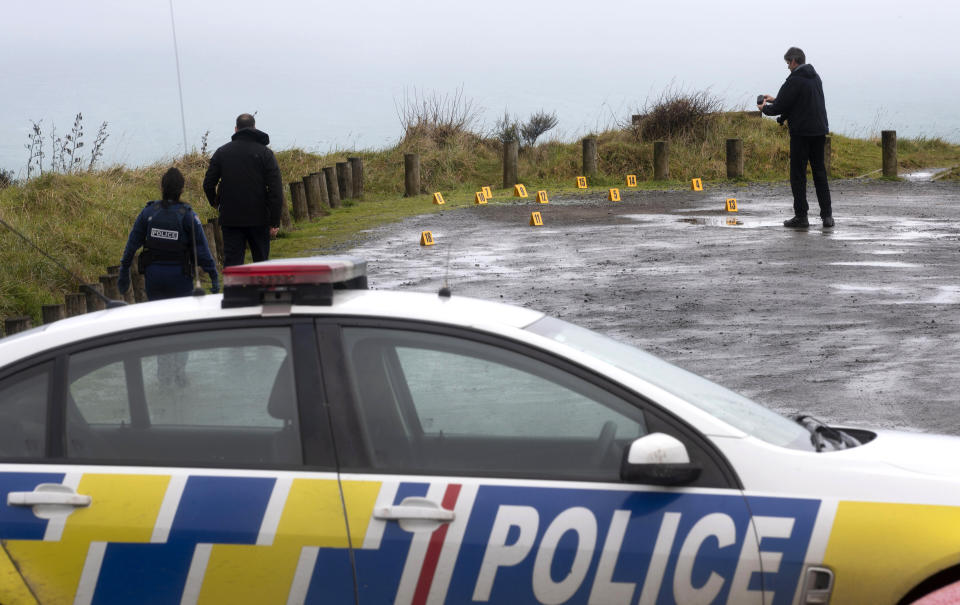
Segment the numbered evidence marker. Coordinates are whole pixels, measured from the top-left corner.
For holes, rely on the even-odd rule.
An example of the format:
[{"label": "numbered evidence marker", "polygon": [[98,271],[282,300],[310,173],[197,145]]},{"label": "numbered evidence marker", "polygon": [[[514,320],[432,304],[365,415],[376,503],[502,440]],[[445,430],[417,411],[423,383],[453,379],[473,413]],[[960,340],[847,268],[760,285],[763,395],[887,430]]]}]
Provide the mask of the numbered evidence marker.
[{"label": "numbered evidence marker", "polygon": [[480,189],[484,195],[486,200],[492,199],[492,192],[490,187],[488,186],[484,186]]},{"label": "numbered evidence marker", "polygon": [[694,191],[703,191],[703,186],[701,178],[693,178],[691,182],[691,189]]},{"label": "numbered evidence marker", "polygon": [[627,175],[626,178],[626,183],[627,187],[636,187],[637,185],[637,179],[636,175]]},{"label": "numbered evidence marker", "polygon": [[421,246],[431,246],[435,244],[431,230],[421,232],[420,243]]},{"label": "numbered evidence marker", "polygon": [[613,188],[614,189],[609,189],[608,200],[616,202],[621,201],[619,189]]},{"label": "numbered evidence marker", "polygon": [[580,176],[576,177],[576,184],[578,189],[587,189],[588,187],[587,180],[585,176]]},{"label": "numbered evidence marker", "polygon": [[725,207],[727,212],[738,212],[738,206],[736,198],[727,198],[726,201],[726,205]]},{"label": "numbered evidence marker", "polygon": [[541,214],[539,211],[531,212],[531,216],[529,226],[543,226],[543,222]]},{"label": "numbered evidence marker", "polygon": [[524,185],[520,184],[516,184],[514,188],[514,197],[527,198],[528,196]]},{"label": "numbered evidence marker", "polygon": [[487,198],[485,194],[481,191],[482,192],[476,192],[475,195],[475,204],[487,204]]},{"label": "numbered evidence marker", "polygon": [[537,192],[537,198],[536,198],[538,203],[545,204],[549,203],[547,192],[545,190],[541,190]]},{"label": "numbered evidence marker", "polygon": [[437,192],[433,194],[433,203],[437,205],[441,205],[445,204],[445,202],[443,198],[442,193],[438,192]]}]

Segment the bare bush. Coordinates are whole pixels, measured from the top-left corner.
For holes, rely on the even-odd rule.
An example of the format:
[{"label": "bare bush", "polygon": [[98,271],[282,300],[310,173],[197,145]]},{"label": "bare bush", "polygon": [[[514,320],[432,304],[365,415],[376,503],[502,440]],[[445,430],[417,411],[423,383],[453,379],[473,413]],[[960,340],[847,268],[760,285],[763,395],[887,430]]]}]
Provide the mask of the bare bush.
[{"label": "bare bush", "polygon": [[558,119],[555,113],[548,113],[542,109],[531,115],[527,122],[520,127],[520,134],[525,145],[529,146],[533,146],[538,138],[550,130],[556,127],[558,123]]},{"label": "bare bush", "polygon": [[503,116],[497,120],[494,127],[493,136],[502,143],[508,143],[520,140],[520,133],[521,127],[518,121],[512,118],[506,109]]},{"label": "bare bush", "polygon": [[462,87],[458,87],[452,94],[442,94],[435,92],[424,93],[415,89],[411,92],[405,89],[402,101],[395,100],[395,107],[403,129],[405,142],[424,139],[432,141],[439,145],[445,145],[458,136],[470,132],[477,122],[481,111],[472,100],[464,96]]},{"label": "bare bush", "polygon": [[107,122],[103,122],[98,130],[93,146],[91,149],[90,159],[87,170],[92,172],[98,161],[102,158],[104,146],[108,137],[107,128],[108,124]]},{"label": "bare bush", "polygon": [[[80,171],[84,162],[80,151],[85,145],[83,141],[84,130],[82,113],[77,113],[69,134],[62,138],[57,136],[55,125],[51,125],[49,140],[51,150],[49,172],[71,174]],[[32,122],[32,131],[28,136],[28,143],[24,145],[28,152],[27,175],[28,180],[32,177],[34,170],[43,175],[43,161],[46,156],[43,150],[42,121]],[[109,136],[107,130],[108,122],[103,122],[98,130],[87,165],[87,171],[92,171],[103,155],[105,144]]]},{"label": "bare bush", "polygon": [[653,101],[647,100],[638,123],[631,125],[639,138],[648,140],[673,138],[701,134],[707,122],[708,117],[722,109],[722,102],[707,90],[690,92],[669,88],[665,90]]},{"label": "bare bush", "polygon": [[42,175],[43,169],[43,160],[44,156],[43,147],[43,139],[41,125],[42,121],[36,122],[31,121],[32,127],[32,131],[28,136],[28,143],[23,146],[28,152],[28,162],[26,167],[27,179],[31,178],[34,168]]}]

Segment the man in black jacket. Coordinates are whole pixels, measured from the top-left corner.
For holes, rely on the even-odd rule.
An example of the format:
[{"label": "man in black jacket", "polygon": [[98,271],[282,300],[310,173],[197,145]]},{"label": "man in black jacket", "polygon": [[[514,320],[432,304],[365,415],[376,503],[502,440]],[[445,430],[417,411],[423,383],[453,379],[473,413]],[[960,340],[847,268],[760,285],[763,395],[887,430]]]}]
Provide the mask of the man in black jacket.
[{"label": "man in black jacket", "polygon": [[790,177],[794,203],[794,217],[784,222],[786,228],[808,228],[806,189],[806,173],[808,160],[810,165],[824,228],[834,227],[834,222],[824,156],[825,137],[829,131],[821,79],[812,66],[805,63],[805,55],[801,49],[792,46],[784,55],[790,74],[776,96],[764,95],[762,103],[758,103],[758,107],[764,114],[774,116],[779,115],[778,122],[788,121],[790,136]]},{"label": "man in black jacket", "polygon": [[277,236],[279,229],[283,199],[282,180],[275,156],[268,147],[269,135],[255,128],[255,118],[249,114],[242,114],[236,118],[235,132],[230,143],[223,145],[213,154],[203,182],[203,188],[210,205],[219,210],[224,247],[224,267],[243,264],[247,245],[255,262],[269,259],[270,238]]}]

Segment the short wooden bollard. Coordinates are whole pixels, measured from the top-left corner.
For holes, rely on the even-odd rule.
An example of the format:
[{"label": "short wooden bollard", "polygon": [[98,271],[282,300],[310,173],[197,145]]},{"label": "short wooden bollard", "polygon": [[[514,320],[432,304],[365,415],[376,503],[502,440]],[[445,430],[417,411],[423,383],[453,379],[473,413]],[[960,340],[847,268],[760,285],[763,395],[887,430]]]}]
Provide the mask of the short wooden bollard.
[{"label": "short wooden bollard", "polygon": [[657,141],[653,143],[654,157],[654,180],[665,180],[669,179],[669,143],[666,141]]},{"label": "short wooden bollard", "polygon": [[339,186],[337,180],[337,174],[335,166],[323,167],[323,169],[331,209],[332,208],[341,208],[341,199],[339,193]]},{"label": "short wooden bollard", "polygon": [[336,165],[338,188],[341,200],[353,198],[353,185],[351,168],[349,162],[345,161],[343,162],[337,162]]},{"label": "short wooden bollard", "polygon": [[503,188],[513,188],[519,181],[518,170],[518,156],[519,144],[517,140],[504,143],[503,158]]},{"label": "short wooden bollard", "polygon": [[290,204],[286,200],[285,196],[281,193],[282,202],[281,207],[281,226],[284,230],[288,230],[292,229],[293,223],[291,219],[290,208]]},{"label": "short wooden bollard", "polygon": [[325,216],[329,214],[330,202],[327,187],[326,179],[322,170],[311,174],[316,176],[319,188],[321,211],[321,216]]},{"label": "short wooden bollard", "polygon": [[216,249],[216,260],[219,266],[222,266],[224,249],[223,244],[222,231],[217,218],[212,218],[208,220],[208,224],[212,227]]},{"label": "short wooden bollard", "polygon": [[302,181],[289,182],[289,187],[291,196],[293,212],[293,219],[298,222],[303,221],[309,218],[307,203],[304,184]]},{"label": "short wooden bollard", "polygon": [[32,326],[32,322],[30,318],[26,316],[17,316],[19,317],[7,318],[4,321],[4,333],[8,336],[30,329]]},{"label": "short wooden bollard", "polygon": [[348,160],[350,164],[352,177],[353,189],[353,195],[355,199],[363,199],[364,189],[363,160],[359,157],[350,157]]},{"label": "short wooden bollard", "polygon": [[107,269],[107,274],[112,275],[119,275],[119,270],[120,272],[121,266],[119,265],[116,265],[112,266],[108,266]]},{"label": "short wooden bollard", "polygon": [[99,281],[102,287],[102,289],[106,297],[111,300],[121,300],[122,298],[119,292],[118,285],[118,275],[105,275],[99,277]]},{"label": "short wooden bollard", "polygon": [[419,154],[413,153],[404,153],[404,179],[405,197],[413,197],[419,195],[421,191],[420,166]]},{"label": "short wooden bollard", "polygon": [[83,290],[86,296],[87,304],[87,311],[92,312],[102,310],[106,308],[105,302],[102,297],[97,294],[104,295],[103,286],[99,283],[83,284]]},{"label": "short wooden bollard", "polygon": [[726,139],[726,170],[728,179],[742,178],[744,170],[743,147],[743,143],[742,139]]},{"label": "short wooden bollard", "polygon": [[882,148],[882,176],[890,178],[896,178],[898,174],[897,163],[897,142],[896,131],[892,130],[885,130],[881,132]]},{"label": "short wooden bollard", "polygon": [[311,220],[323,216],[323,209],[321,201],[320,184],[320,176],[315,172],[303,177],[303,182],[306,195],[306,200],[308,213]]},{"label": "short wooden bollard", "polygon": [[826,135],[824,145],[824,161],[826,174],[829,179],[831,174],[832,160],[832,143],[830,135]]},{"label": "short wooden bollard", "polygon": [[43,305],[41,308],[42,323],[46,325],[65,318],[66,309],[64,304],[56,304],[52,305]]},{"label": "short wooden bollard", "polygon": [[597,172],[597,139],[592,137],[582,139],[582,163],[583,175],[588,176],[595,176]]},{"label": "short wooden bollard", "polygon": [[86,295],[83,293],[69,293],[65,295],[65,301],[66,317],[72,317],[81,315],[87,312],[87,308]]},{"label": "short wooden bollard", "polygon": [[[214,232],[215,226],[209,222],[202,225],[205,239],[206,238],[210,251],[215,263],[219,263],[220,251],[218,248]],[[128,291],[133,292],[132,288]]]}]

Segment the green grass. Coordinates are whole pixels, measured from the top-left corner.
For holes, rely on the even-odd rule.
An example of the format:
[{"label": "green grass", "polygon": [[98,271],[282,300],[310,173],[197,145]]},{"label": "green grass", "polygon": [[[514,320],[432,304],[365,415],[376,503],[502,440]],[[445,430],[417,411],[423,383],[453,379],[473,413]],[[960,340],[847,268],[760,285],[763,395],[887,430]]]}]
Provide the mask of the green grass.
[{"label": "green grass", "polygon": [[[358,232],[408,217],[472,204],[474,193],[484,185],[494,187],[494,204],[512,200],[512,192],[498,188],[502,181],[501,147],[498,141],[463,131],[441,145],[428,137],[404,141],[385,150],[341,151],[317,156],[294,148],[276,153],[286,183],[353,155],[364,159],[365,198],[351,201],[322,219],[300,223],[274,243],[272,257],[294,256],[342,250],[357,241]],[[159,181],[169,163],[134,169],[117,167],[76,175],[49,174],[0,190],[0,216],[88,282],[94,282],[111,265],[118,264],[131,224],[146,202],[159,196]],[[634,129],[598,133],[599,174],[589,180],[592,190],[624,186],[625,174],[637,174],[640,189],[687,189],[691,178],[702,178],[706,186],[726,181],[725,139],[743,139],[746,182],[785,181],[788,173],[789,135],[773,121],[745,113],[712,114],[694,133],[670,140],[670,181],[653,182],[653,141],[640,140]],[[62,303],[64,294],[78,290],[73,280],[11,233],[0,226],[0,318],[27,314],[38,324],[41,305]],[[519,152],[519,174],[531,197],[541,188],[553,195],[576,192],[574,179],[581,171],[581,143],[549,141]],[[878,177],[881,160],[880,140],[832,136],[832,178]],[[898,158],[901,171],[919,168],[960,165],[960,147],[935,139],[899,139]],[[188,179],[183,199],[192,204],[204,221],[217,215],[207,204],[200,187],[208,159],[197,153],[173,161]],[[403,198],[403,154],[409,152],[421,153],[422,186],[426,192],[441,191],[447,203],[443,207],[432,205],[430,195]],[[942,178],[960,180],[960,168]]]}]

